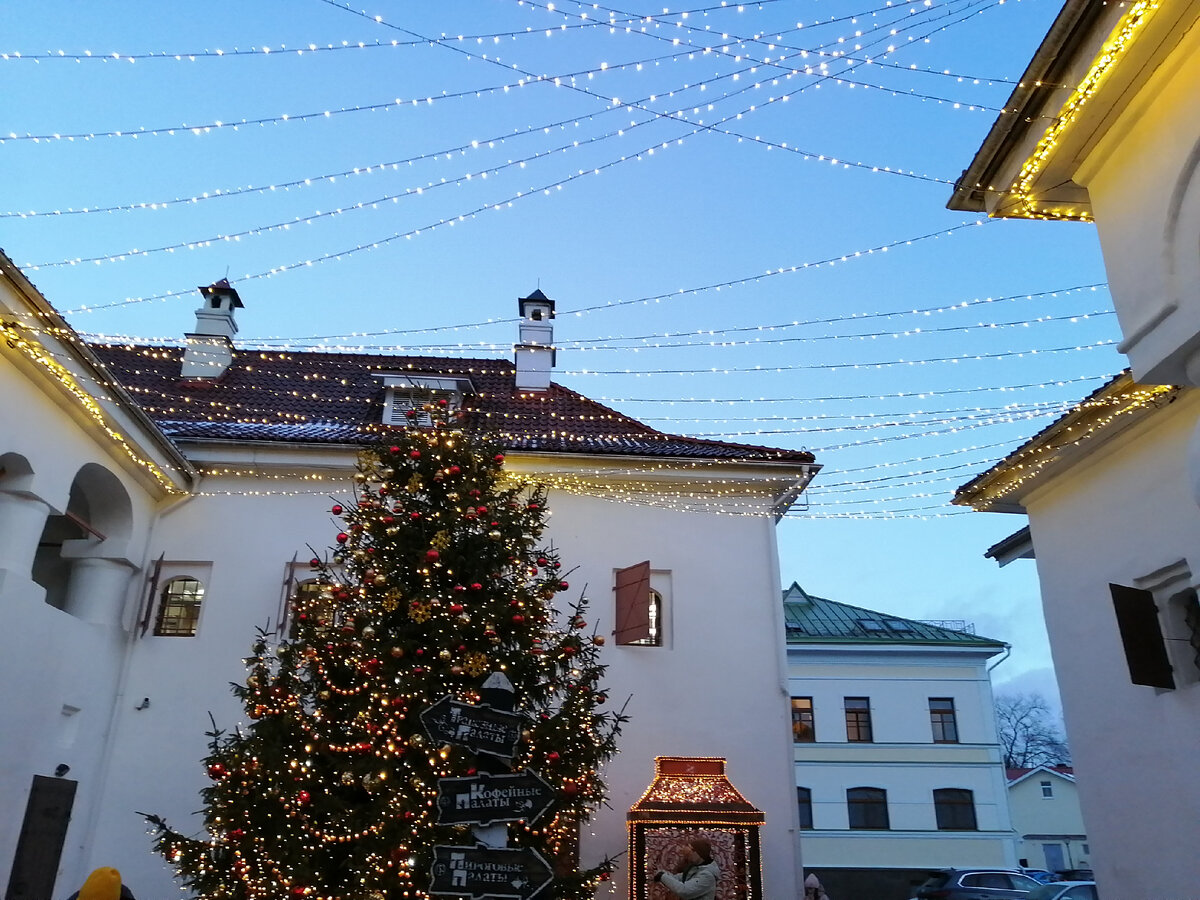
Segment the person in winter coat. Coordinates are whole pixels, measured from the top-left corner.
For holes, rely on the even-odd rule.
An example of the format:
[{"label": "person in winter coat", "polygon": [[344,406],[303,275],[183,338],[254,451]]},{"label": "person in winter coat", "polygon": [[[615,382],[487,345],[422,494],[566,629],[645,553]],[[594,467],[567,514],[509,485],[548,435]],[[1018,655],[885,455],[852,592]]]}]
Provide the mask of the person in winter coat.
[{"label": "person in winter coat", "polygon": [[661,869],[655,876],[653,880],[665,886],[681,900],[715,900],[717,885],[720,873],[719,866],[713,861],[711,845],[707,839],[698,836],[690,839],[679,848],[683,859],[683,869],[678,875]]},{"label": "person in winter coat", "polygon": [[814,873],[810,873],[805,879],[804,884],[805,891],[804,896],[805,900],[830,900],[824,889],[819,879]]},{"label": "person in winter coat", "polygon": [[122,883],[119,871],[111,867],[101,867],[90,873],[80,890],[71,895],[67,900],[135,900],[134,896],[130,890]]}]

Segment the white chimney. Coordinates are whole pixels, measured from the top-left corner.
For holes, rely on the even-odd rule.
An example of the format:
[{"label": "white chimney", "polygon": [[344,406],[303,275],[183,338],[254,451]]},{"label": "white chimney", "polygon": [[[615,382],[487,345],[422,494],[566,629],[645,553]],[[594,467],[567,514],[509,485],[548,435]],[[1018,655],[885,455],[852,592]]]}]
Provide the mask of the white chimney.
[{"label": "white chimney", "polygon": [[186,344],[182,364],[181,377],[190,380],[199,379],[208,380],[220,378],[231,364],[233,359],[233,337],[238,332],[234,317],[234,309],[244,307],[237,292],[224,278],[211,285],[198,288],[204,300],[202,307],[196,310],[196,325],[194,333],[186,333]]},{"label": "white chimney", "polygon": [[534,291],[529,297],[518,299],[521,318],[518,343],[514,345],[517,390],[542,391],[549,389],[551,371],[555,364],[556,354],[553,344],[553,327],[551,323],[555,315],[555,303],[539,290]]}]

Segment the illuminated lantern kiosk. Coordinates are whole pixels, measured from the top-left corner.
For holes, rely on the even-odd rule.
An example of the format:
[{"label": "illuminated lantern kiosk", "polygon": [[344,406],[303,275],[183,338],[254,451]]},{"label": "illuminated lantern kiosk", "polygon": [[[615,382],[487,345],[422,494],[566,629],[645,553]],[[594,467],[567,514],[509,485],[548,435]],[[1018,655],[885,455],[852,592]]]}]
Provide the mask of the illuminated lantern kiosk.
[{"label": "illuminated lantern kiosk", "polygon": [[629,900],[673,900],[674,894],[651,879],[658,870],[678,871],[680,862],[678,848],[691,837],[702,836],[708,839],[721,873],[716,900],[762,900],[762,883],[760,829],[765,821],[764,813],[749,803],[725,776],[725,758],[657,757],[655,779],[627,815],[629,839]]}]

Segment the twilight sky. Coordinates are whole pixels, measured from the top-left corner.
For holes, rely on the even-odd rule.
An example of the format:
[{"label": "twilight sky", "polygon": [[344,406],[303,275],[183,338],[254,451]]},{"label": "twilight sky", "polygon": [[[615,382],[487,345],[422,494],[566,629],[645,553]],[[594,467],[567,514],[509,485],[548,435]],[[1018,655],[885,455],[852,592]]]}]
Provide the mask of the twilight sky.
[{"label": "twilight sky", "polygon": [[198,286],[227,276],[241,293],[240,344],[364,346],[442,355],[511,356],[517,300],[537,287],[558,302],[556,380],[666,431],[813,451],[823,467],[804,505],[779,525],[783,579],[818,595],[910,618],[965,621],[1014,647],[994,676],[999,687],[1055,693],[1032,562],[998,568],[981,554],[1025,520],[950,507],[952,493],[1123,367],[1096,237],[1087,224],[989,221],[944,209],[954,179],[965,168],[1061,4],[1054,0],[772,0],[687,6],[496,0],[425,2],[306,0],[190,3],[13,1],[0,6],[0,174],[0,245],[82,333],[173,341],[193,326]]}]

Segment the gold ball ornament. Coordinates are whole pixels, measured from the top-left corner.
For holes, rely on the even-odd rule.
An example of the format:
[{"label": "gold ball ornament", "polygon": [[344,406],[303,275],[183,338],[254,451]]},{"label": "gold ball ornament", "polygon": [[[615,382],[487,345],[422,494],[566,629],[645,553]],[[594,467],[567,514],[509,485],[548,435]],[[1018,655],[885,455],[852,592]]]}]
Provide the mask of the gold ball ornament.
[{"label": "gold ball ornament", "polygon": [[497,541],[501,540],[502,536],[501,532],[497,530],[493,530],[488,533],[488,538],[493,541]]}]

